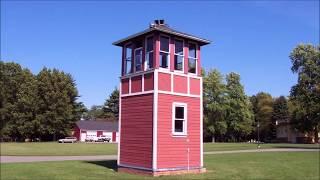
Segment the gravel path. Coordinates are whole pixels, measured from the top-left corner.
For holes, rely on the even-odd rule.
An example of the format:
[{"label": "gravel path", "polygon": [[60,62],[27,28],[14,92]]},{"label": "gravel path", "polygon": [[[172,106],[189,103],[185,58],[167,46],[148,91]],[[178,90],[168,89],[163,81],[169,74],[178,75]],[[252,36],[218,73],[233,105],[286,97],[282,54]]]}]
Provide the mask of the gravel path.
[{"label": "gravel path", "polygon": [[[1,162],[2,163],[10,163],[31,162],[36,162],[53,161],[57,161],[78,160],[90,161],[103,160],[117,160],[117,155],[97,155],[93,156],[0,156]],[[313,149],[293,148],[275,148],[271,149],[262,149],[242,150],[221,151],[204,152],[204,154],[220,154],[239,153],[262,152],[319,152],[320,154],[320,149]]]}]

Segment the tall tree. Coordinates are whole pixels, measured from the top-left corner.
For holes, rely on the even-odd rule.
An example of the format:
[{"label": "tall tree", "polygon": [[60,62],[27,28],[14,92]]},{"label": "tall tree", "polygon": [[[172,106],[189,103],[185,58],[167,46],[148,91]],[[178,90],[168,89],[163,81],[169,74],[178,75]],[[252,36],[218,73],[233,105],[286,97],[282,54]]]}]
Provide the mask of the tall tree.
[{"label": "tall tree", "polygon": [[109,118],[113,119],[118,120],[119,112],[119,91],[116,87],[111,94],[106,100],[104,104],[103,110],[106,117]]},{"label": "tall tree", "polygon": [[227,91],[227,98],[228,104],[227,115],[228,133],[227,133],[231,140],[235,140],[237,141],[244,140],[250,134],[252,130],[253,118],[253,114],[251,104],[248,98],[244,93],[244,89],[240,82],[240,75],[232,72],[231,73],[227,75],[226,79],[227,83],[226,87]]},{"label": "tall tree", "polygon": [[38,83],[39,101],[39,112],[37,116],[41,123],[40,129],[43,135],[47,135],[51,136],[54,141],[58,135],[58,137],[67,135],[72,127],[79,116],[76,114],[77,102],[78,93],[73,79],[70,74],[65,73],[56,69],[51,70],[44,67],[37,76]]},{"label": "tall tree", "polygon": [[[273,102],[272,96],[270,94],[263,92],[259,92],[258,94],[250,98],[253,106],[254,115],[255,119],[255,127],[259,126],[260,136],[260,140],[264,141],[269,140],[271,139],[272,135],[272,130],[271,132],[272,124]],[[257,134],[258,132],[254,133]]]},{"label": "tall tree", "polygon": [[320,129],[320,45],[316,46],[309,44],[300,44],[291,52],[290,57],[292,64],[291,71],[298,74],[298,80],[297,84],[292,87],[290,95],[293,102],[296,108],[294,109],[292,120],[295,127],[301,131],[309,133],[313,133],[315,138],[315,142],[319,142],[319,138],[318,134]]},{"label": "tall tree", "polygon": [[273,109],[272,118],[271,127],[272,139],[276,138],[276,126],[277,122],[289,122],[290,118],[289,110],[288,105],[288,101],[285,96],[280,96],[280,97],[275,99],[273,105]]},{"label": "tall tree", "polygon": [[215,70],[211,70],[206,74],[204,74],[203,87],[203,92],[204,114],[204,118],[205,128],[209,134],[212,138],[213,143],[217,137],[222,137],[226,133],[227,127],[226,118],[225,120],[226,112],[226,102],[225,98],[226,88],[223,82],[223,76],[218,70],[214,69]]}]

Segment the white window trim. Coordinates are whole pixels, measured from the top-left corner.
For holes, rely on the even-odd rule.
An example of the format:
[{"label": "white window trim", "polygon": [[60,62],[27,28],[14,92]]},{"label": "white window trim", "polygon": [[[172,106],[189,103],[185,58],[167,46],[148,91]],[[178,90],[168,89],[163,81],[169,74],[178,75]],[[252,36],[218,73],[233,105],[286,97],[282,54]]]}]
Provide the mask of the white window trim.
[{"label": "white window trim", "polygon": [[146,36],[145,41],[145,54],[144,69],[145,71],[149,70],[154,69],[154,61],[153,63],[153,67],[151,68],[150,69],[147,65],[147,58],[149,53],[153,53],[153,57],[152,62],[154,59],[154,55],[155,57],[154,50],[154,45],[153,43],[153,47],[152,51],[147,51],[147,39],[151,37],[152,37],[153,41],[154,44],[154,35],[148,35],[150,36]]},{"label": "white window trim", "polygon": [[126,75],[134,73],[131,71],[132,69],[133,64],[133,60],[134,58],[132,56],[132,52],[131,55],[131,70],[130,71],[132,72],[127,72],[127,52],[126,50],[127,46],[131,46],[131,51],[133,51],[132,44],[130,41],[129,43],[125,44],[124,47],[124,58],[123,56],[124,65],[123,74]]},{"label": "white window trim", "polygon": [[[186,103],[173,102],[172,107],[172,136],[179,137],[183,137],[187,136],[187,132],[188,126],[187,128],[188,120],[187,115],[188,110],[187,105]],[[178,107],[184,107],[184,113],[183,128],[183,132],[175,132],[175,108]]]},{"label": "white window trim", "polygon": [[[170,55],[170,43],[171,39],[170,36],[164,35],[165,34],[160,34],[159,37],[159,52],[158,56],[160,57],[160,53],[162,53],[160,52],[168,54],[168,67],[166,68],[161,67],[160,65],[160,61],[161,61],[159,57],[159,69],[167,71],[170,71],[171,62]],[[161,37],[165,37],[169,39],[169,49],[168,47],[169,51],[168,52],[164,51],[161,50]]]},{"label": "white window trim", "polygon": [[[135,48],[134,51],[134,59],[133,57],[134,61],[134,72],[139,72],[143,71],[142,64],[143,66],[142,62],[143,64],[142,60],[142,56],[143,52],[142,51],[142,47],[138,47],[140,48]],[[137,71],[136,68],[136,52],[137,50],[141,50],[141,54],[140,55],[141,60],[140,67],[141,65],[141,70]]]},{"label": "white window trim", "polygon": [[[197,52],[198,48],[198,44],[194,42],[189,41],[188,44],[188,74],[193,75],[197,75],[198,73],[198,54]],[[190,73],[189,70],[189,58],[192,59],[194,59],[196,61],[195,65],[196,65],[195,69],[195,73]],[[196,49],[195,48],[196,54],[196,58],[192,57],[189,56],[189,44],[194,44]]]},{"label": "white window trim", "polygon": [[[174,51],[174,57],[175,58],[176,55],[179,56],[181,56],[183,60],[182,63],[182,70],[175,70],[175,64],[173,63],[174,65],[174,69],[173,67],[174,72],[180,73],[184,73],[185,58],[183,57],[185,57],[185,53],[184,48],[185,43],[183,39],[175,38],[174,41],[174,49],[173,47]],[[182,48],[183,52],[182,50],[183,54],[181,55],[177,54],[176,54],[175,50],[175,43],[176,45],[175,41],[177,41],[175,40],[182,41]],[[173,62],[174,61],[174,60],[173,58]]]}]

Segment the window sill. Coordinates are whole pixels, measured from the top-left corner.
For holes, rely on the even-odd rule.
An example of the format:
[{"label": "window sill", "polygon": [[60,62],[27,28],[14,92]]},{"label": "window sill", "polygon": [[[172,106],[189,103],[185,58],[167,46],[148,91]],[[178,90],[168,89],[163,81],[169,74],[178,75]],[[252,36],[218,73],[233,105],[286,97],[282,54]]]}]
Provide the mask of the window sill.
[{"label": "window sill", "polygon": [[184,71],[182,70],[176,70],[172,71],[175,73],[179,73],[184,74]]},{"label": "window sill", "polygon": [[173,136],[171,137],[187,137],[187,134],[183,134],[177,133],[179,134],[175,133],[170,134]]}]

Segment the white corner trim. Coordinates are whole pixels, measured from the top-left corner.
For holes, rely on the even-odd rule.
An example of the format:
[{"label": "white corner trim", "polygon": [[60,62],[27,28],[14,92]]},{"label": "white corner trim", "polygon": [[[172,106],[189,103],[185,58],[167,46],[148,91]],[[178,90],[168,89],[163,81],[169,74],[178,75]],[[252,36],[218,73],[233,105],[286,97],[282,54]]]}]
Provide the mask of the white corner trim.
[{"label": "white corner trim", "polygon": [[180,93],[168,91],[158,90],[158,93],[165,94],[173,95],[180,96],[189,97],[198,98],[202,97],[200,95],[196,95],[184,93]]},{"label": "white corner trim", "polygon": [[120,96],[119,97],[119,120],[118,129],[119,135],[118,142],[117,161],[118,166],[120,163],[120,150],[121,146],[120,148],[121,140],[121,113],[122,115],[121,110],[121,105],[122,107],[121,100],[122,96],[121,89],[122,85],[120,84],[122,84],[120,80],[119,90],[120,88],[119,92]]},{"label": "white corner trim", "polygon": [[141,87],[143,93],[144,91],[144,74],[142,74],[142,85],[141,83],[142,87],[142,89]]},{"label": "white corner trim", "polygon": [[154,90],[151,90],[147,91],[140,92],[125,94],[121,95],[121,97],[135,96],[138,95],[149,94],[154,92]]},{"label": "white corner trim", "polygon": [[200,166],[203,167],[203,80],[201,77],[200,82]]},{"label": "white corner trim", "polygon": [[155,70],[154,73],[154,93],[153,110],[153,146],[152,167],[153,171],[156,171],[157,169],[157,134],[157,130],[158,112],[158,77],[158,70]]},{"label": "white corner trim", "polygon": [[191,77],[197,79],[201,79],[201,77],[196,75],[196,74],[191,73],[185,74],[180,72],[174,71],[169,71],[168,69],[160,68],[157,70],[162,73],[164,73],[171,74],[171,73],[178,76],[189,77]]},{"label": "white corner trim", "polygon": [[187,77],[187,94],[190,95],[190,77]]},{"label": "white corner trim", "polygon": [[130,76],[129,79],[129,94],[131,94],[131,86],[132,82],[130,81],[132,81]]}]

